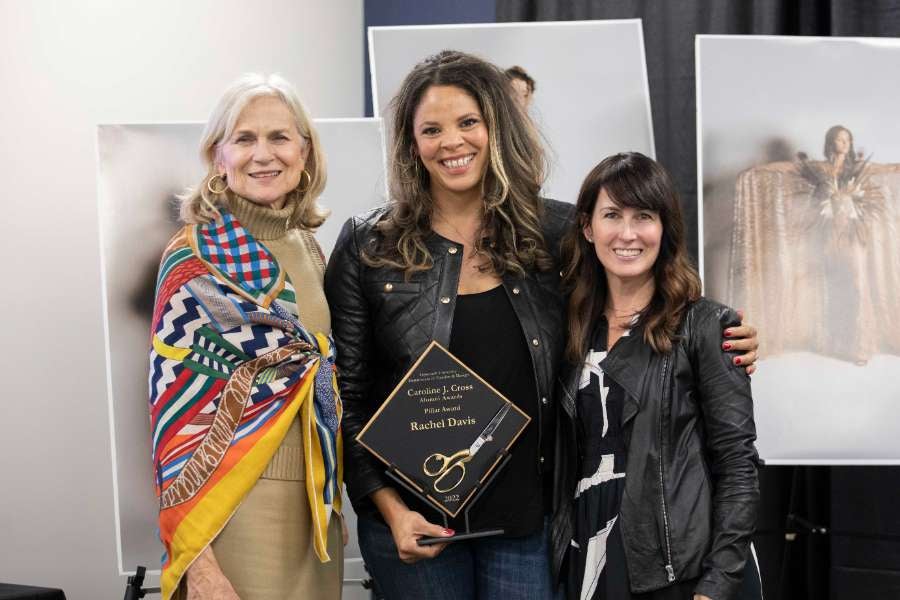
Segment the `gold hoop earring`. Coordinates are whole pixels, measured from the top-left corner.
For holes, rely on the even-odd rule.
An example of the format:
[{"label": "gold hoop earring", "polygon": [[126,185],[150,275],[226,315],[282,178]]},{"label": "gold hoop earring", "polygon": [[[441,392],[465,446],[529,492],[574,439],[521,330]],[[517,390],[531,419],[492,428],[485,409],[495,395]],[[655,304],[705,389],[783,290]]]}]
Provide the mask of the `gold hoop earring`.
[{"label": "gold hoop earring", "polygon": [[[227,182],[223,176],[216,174],[208,180],[207,185],[208,190],[215,195],[219,195],[225,192],[228,188]],[[217,178],[222,180],[223,187],[219,189],[215,189],[213,186],[213,183]]]},{"label": "gold hoop earring", "polygon": [[[297,189],[301,194],[306,192],[310,188],[311,184],[311,175],[305,168],[301,173],[300,181],[298,185]],[[305,187],[302,187],[301,188],[304,174],[307,178],[307,183]]]},{"label": "gold hoop earring", "polygon": [[419,181],[421,178],[419,166],[419,160],[416,156],[416,158],[414,158],[414,169],[416,181]]}]

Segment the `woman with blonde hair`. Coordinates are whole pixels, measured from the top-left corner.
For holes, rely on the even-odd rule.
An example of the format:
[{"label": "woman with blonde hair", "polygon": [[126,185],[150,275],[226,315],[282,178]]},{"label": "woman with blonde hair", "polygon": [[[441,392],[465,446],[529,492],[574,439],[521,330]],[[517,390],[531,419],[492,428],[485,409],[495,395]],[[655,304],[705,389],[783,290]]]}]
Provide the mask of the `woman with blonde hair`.
[{"label": "woman with blonde hair", "polygon": [[185,195],[180,210],[186,226],[170,241],[161,261],[152,326],[150,404],[155,482],[160,504],[159,531],[165,550],[161,580],[164,600],[176,596],[192,599],[340,598],[342,571],[341,516],[341,406],[336,387],[329,312],[323,290],[324,258],[312,234],[327,214],[316,202],[325,184],[325,163],[318,137],[296,93],[282,77],[254,75],[240,77],[223,95],[210,116],[201,143],[201,156],[209,170],[198,187]]}]

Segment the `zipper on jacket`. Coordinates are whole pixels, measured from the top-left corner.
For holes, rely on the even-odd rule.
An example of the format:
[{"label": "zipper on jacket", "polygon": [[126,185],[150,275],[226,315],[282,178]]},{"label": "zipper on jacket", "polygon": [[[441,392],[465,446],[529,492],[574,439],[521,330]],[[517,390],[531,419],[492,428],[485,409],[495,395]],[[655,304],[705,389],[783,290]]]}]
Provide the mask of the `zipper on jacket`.
[{"label": "zipper on jacket", "polygon": [[668,513],[665,496],[663,459],[663,410],[667,396],[667,389],[666,382],[669,359],[667,356],[663,362],[661,379],[662,397],[663,403],[660,408],[659,415],[659,463],[660,493],[665,539],[665,543],[666,563],[665,568],[667,575],[667,580],[670,584],[675,581],[675,576],[672,561]]}]

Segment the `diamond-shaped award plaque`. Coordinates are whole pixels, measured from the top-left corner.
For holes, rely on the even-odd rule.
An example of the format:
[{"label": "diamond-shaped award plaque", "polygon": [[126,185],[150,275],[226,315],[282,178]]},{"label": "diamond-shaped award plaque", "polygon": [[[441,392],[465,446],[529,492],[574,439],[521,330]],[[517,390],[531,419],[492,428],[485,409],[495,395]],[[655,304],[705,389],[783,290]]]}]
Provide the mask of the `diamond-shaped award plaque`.
[{"label": "diamond-shaped award plaque", "polygon": [[433,340],[356,438],[362,444],[431,504],[454,518],[483,486],[530,420],[528,416],[438,343]]}]

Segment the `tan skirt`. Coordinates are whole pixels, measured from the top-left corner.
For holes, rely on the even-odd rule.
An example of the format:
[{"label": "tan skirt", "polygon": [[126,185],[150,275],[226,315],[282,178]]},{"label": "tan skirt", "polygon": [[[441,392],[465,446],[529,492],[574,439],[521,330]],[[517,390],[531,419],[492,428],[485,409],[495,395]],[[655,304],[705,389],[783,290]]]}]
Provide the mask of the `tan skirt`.
[{"label": "tan skirt", "polygon": [[332,561],[321,564],[315,553],[312,540],[311,514],[305,485],[300,424],[296,419],[267,469],[224,528],[212,543],[213,551],[222,570],[242,600],[335,600],[341,597],[343,570],[343,549],[340,518],[332,516],[328,532],[328,550]]}]

